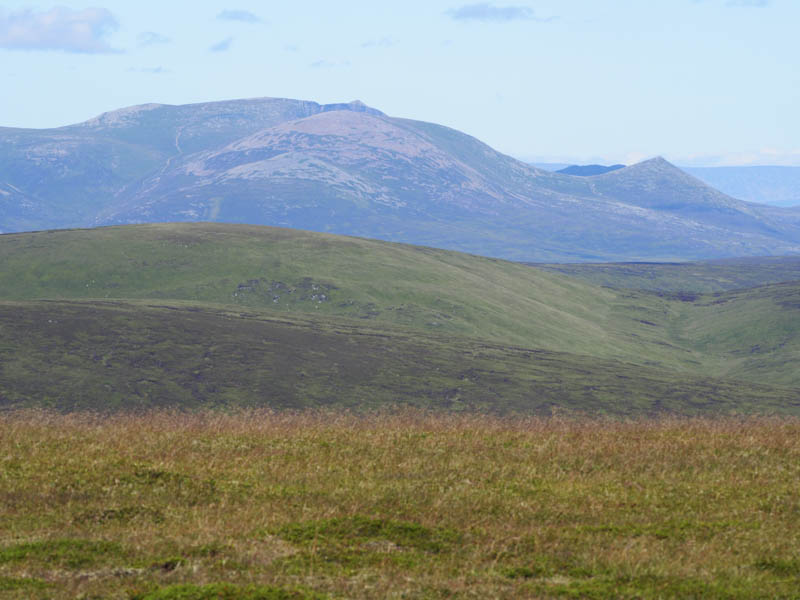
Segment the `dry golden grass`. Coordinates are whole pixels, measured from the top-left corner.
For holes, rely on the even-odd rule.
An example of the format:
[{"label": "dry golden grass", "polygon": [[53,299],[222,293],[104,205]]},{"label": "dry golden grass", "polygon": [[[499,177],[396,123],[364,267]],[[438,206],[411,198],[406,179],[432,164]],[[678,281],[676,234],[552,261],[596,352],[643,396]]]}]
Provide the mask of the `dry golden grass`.
[{"label": "dry golden grass", "polygon": [[[671,419],[629,422],[550,418],[507,419],[405,412],[360,417],[339,413],[210,412],[104,416],[29,411],[0,415],[0,597],[277,598],[340,598],[701,597],[800,597],[800,419]],[[235,586],[202,587],[227,582]]]}]

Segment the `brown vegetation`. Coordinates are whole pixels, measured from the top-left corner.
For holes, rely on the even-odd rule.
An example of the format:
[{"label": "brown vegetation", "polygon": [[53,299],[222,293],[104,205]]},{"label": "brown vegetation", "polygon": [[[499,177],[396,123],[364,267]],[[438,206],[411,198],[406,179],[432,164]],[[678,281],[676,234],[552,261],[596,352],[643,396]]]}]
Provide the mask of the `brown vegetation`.
[{"label": "brown vegetation", "polygon": [[363,598],[676,597],[797,597],[800,593],[800,497],[800,419],[673,419],[622,422],[558,418],[505,418],[408,412],[357,417],[342,413],[204,412],[104,416],[26,411],[0,415],[0,597],[278,598],[331,597]]}]

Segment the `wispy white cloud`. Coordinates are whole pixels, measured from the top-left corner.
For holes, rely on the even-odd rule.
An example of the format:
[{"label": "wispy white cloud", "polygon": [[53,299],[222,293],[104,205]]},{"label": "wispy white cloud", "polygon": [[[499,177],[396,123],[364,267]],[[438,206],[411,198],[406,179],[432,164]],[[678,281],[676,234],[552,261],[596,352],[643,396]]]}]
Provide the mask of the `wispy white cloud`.
[{"label": "wispy white cloud", "polygon": [[262,19],[253,13],[245,10],[224,10],[217,15],[217,19],[221,20],[234,21],[254,24],[263,23]]},{"label": "wispy white cloud", "polygon": [[119,28],[118,23],[110,11],[103,8],[89,8],[82,10],[75,10],[65,7],[56,7],[46,11],[36,11],[28,9],[7,13],[0,8],[0,48],[20,50],[51,50],[91,54],[120,52],[111,46],[107,40],[108,35]]},{"label": "wispy white cloud", "polygon": [[234,38],[229,37],[211,46],[209,49],[212,52],[223,52],[227,51],[231,48]]},{"label": "wispy white cloud", "polygon": [[171,39],[158,33],[150,31],[140,33],[137,37],[138,44],[143,47],[153,45],[170,43]]},{"label": "wispy white cloud", "polygon": [[456,21],[473,21],[503,23],[515,21],[527,21],[548,22],[557,19],[557,17],[551,17],[543,18],[537,17],[534,10],[527,6],[497,6],[492,3],[484,2],[472,4],[464,5],[458,8],[448,10],[444,13]]}]

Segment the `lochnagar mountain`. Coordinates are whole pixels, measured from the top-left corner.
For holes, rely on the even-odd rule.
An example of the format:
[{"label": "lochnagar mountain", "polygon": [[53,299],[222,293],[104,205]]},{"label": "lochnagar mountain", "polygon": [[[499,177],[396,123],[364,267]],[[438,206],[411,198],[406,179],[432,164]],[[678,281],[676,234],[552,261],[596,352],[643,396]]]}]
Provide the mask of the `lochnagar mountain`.
[{"label": "lochnagar mountain", "polygon": [[659,158],[594,176],[578,176],[541,170],[502,154],[470,136],[440,125],[388,116],[361,103],[322,105],[312,102],[267,98],[180,106],[144,105],[107,113],[82,124],[48,130],[0,129],[0,232],[55,228],[180,221],[209,221],[273,225],[428,245],[511,259],[533,261],[677,260],[800,253],[800,212],[735,200]]}]

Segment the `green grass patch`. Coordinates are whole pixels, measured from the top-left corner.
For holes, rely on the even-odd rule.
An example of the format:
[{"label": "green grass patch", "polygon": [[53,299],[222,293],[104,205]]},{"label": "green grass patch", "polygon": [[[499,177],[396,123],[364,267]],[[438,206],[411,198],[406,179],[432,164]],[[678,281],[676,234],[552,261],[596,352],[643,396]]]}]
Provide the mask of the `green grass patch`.
[{"label": "green grass patch", "polygon": [[0,576],[0,592],[9,591],[36,590],[46,589],[50,584],[40,579],[27,577],[17,578],[16,577]]},{"label": "green grass patch", "polygon": [[275,530],[275,534],[290,542],[307,545],[314,543],[329,542],[356,544],[379,540],[385,540],[400,547],[409,548],[435,553],[446,551],[462,540],[463,536],[455,530],[443,528],[428,528],[417,523],[396,521],[385,519],[373,519],[360,516],[354,516],[318,521],[292,523]]},{"label": "green grass patch", "polygon": [[276,530],[275,535],[302,548],[302,552],[279,561],[280,567],[289,573],[302,574],[322,569],[333,574],[354,573],[360,569],[389,564],[399,568],[412,569],[431,559],[431,555],[453,551],[463,539],[463,535],[454,529],[444,528],[428,528],[417,523],[353,516],[317,521],[290,523]]},{"label": "green grass patch", "polygon": [[592,577],[581,579],[566,577],[555,577],[547,581],[536,582],[528,587],[530,591],[549,597],[574,598],[597,600],[604,600],[609,598],[630,599],[645,599],[652,600],[670,598],[742,599],[740,600],[771,597],[754,586],[741,587],[741,583],[729,584],[722,582],[709,582],[694,578],[673,577],[645,574]]},{"label": "green grass patch", "polygon": [[205,585],[181,584],[166,587],[144,594],[132,596],[132,600],[324,600],[327,596],[311,592],[292,590],[269,586],[245,586],[226,583],[216,583]]},{"label": "green grass patch", "polygon": [[755,563],[755,567],[760,570],[773,573],[782,576],[800,578],[800,558],[792,559],[762,559]]},{"label": "green grass patch", "polygon": [[56,539],[22,543],[6,546],[0,549],[0,565],[5,564],[23,563],[45,565],[71,569],[79,569],[111,563],[128,556],[119,543],[111,541],[97,541],[77,539]]}]

